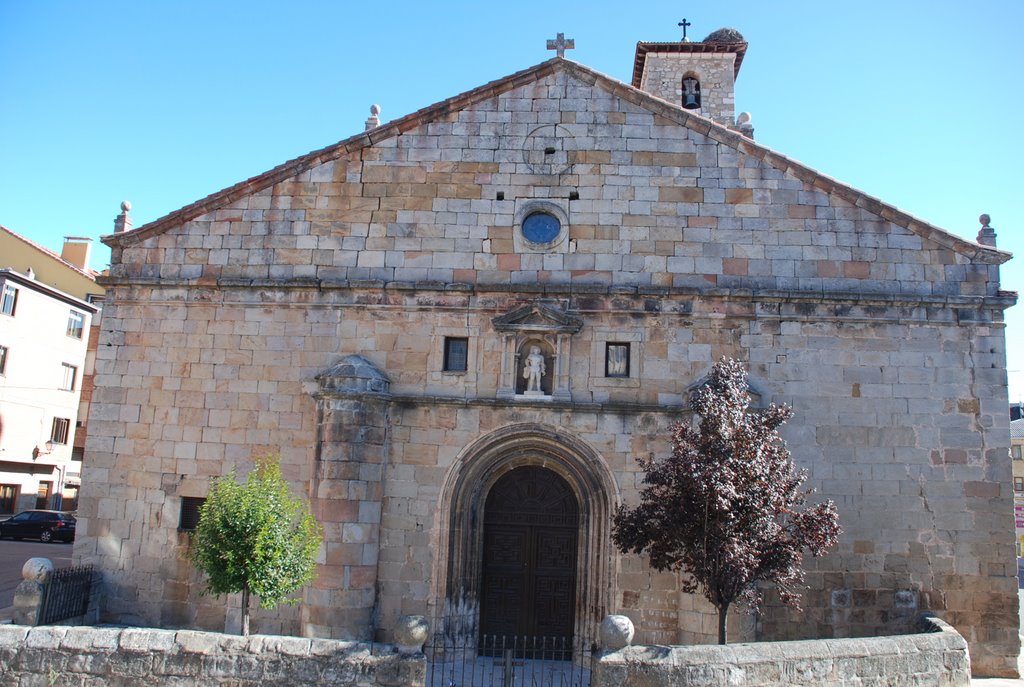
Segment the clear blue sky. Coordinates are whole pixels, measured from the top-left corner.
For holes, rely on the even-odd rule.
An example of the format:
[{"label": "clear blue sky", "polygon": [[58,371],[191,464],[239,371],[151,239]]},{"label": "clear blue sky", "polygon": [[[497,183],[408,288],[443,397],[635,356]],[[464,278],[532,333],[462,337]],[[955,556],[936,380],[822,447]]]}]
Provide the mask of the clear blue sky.
[{"label": "clear blue sky", "polygon": [[[965,238],[975,239],[981,212],[991,214],[1000,246],[1021,256],[1002,267],[1002,288],[1024,291],[1024,213],[1021,190],[1024,4],[1008,0],[879,2],[766,2],[759,0],[672,2],[362,2],[103,2],[0,0],[0,224],[59,251],[62,236],[110,234],[120,200],[131,199],[136,227],[289,159],[361,132],[371,102],[381,104],[385,121],[550,58],[544,41],[560,31],[577,41],[570,58],[628,83],[636,40],[677,40],[679,19],[688,18],[693,40],[726,25],[740,30],[750,44],[737,84],[737,109],[752,112],[758,141]],[[1007,313],[1011,400],[1024,400],[1024,303]],[[97,243],[92,267],[103,269],[110,251]]]}]

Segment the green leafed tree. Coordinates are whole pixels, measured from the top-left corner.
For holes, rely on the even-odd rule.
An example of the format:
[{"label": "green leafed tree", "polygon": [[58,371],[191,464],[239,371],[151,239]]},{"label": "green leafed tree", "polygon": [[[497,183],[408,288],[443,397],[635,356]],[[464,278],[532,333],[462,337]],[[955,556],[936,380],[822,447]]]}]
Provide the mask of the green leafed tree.
[{"label": "green leafed tree", "polygon": [[242,635],[249,635],[249,603],[252,593],[257,596],[262,607],[273,608],[279,603],[295,603],[287,596],[313,579],[317,553],[322,541],[321,528],[311,514],[306,502],[290,495],[287,482],[282,478],[279,461],[273,457],[259,462],[244,484],[237,483],[234,469],[224,476],[213,481],[207,498],[200,510],[200,518],[192,539],[189,558],[208,577],[207,590],[215,595],[242,593]]},{"label": "green leafed tree", "polygon": [[673,429],[673,451],[662,459],[640,458],[645,475],[637,507],[621,506],[614,517],[613,540],[622,552],[647,553],[654,569],[683,572],[682,589],[687,592],[701,591],[719,612],[719,643],[726,644],[726,617],[731,604],[740,600],[755,608],[759,603],[758,582],[773,583],[784,602],[798,608],[804,577],[802,566],[804,550],[818,557],[836,544],[841,531],[835,506],[830,500],[812,505],[806,503],[812,491],[802,486],[807,472],[796,470],[778,428],[793,415],[790,407],[773,405],[758,412],[750,412],[746,371],[741,363],[725,358],[713,367],[706,384],[693,394],[690,407],[702,420],[697,428],[679,422]]}]

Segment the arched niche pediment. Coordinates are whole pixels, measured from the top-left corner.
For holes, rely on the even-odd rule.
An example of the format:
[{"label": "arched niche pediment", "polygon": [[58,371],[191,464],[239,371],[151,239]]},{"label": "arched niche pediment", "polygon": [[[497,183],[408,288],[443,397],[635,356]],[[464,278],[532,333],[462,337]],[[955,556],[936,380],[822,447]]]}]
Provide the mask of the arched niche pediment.
[{"label": "arched niche pediment", "polygon": [[329,368],[315,376],[320,393],[365,393],[388,394],[390,389],[390,379],[368,359],[360,355],[353,354],[346,356]]},{"label": "arched niche pediment", "polygon": [[[571,400],[569,369],[570,365],[572,338],[583,328],[584,322],[582,318],[567,311],[560,302],[539,300],[518,307],[504,314],[492,318],[492,326],[502,338],[502,351],[500,379],[497,397],[521,400]],[[528,391],[523,387],[524,371],[527,360],[535,345],[544,355],[544,379],[540,386],[542,391]]]},{"label": "arched niche pediment", "polygon": [[[756,378],[748,373],[747,380],[747,391],[750,397],[750,408],[755,409],[762,409],[768,406],[766,399],[767,393],[762,389],[766,388]],[[683,394],[683,406],[686,410],[690,410],[690,405],[692,398],[694,392],[707,384],[710,376],[710,368],[696,380],[687,386]]]},{"label": "arched niche pediment", "polygon": [[539,333],[544,332],[574,334],[582,329],[584,322],[581,318],[566,311],[558,305],[538,301],[517,308],[505,314],[492,318],[492,324],[497,332],[516,332]]}]

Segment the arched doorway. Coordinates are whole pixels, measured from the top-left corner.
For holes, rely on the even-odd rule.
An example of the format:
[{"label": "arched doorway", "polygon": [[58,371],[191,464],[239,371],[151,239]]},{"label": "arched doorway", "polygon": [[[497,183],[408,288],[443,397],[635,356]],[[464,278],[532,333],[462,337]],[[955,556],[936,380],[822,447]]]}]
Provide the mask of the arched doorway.
[{"label": "arched doorway", "polygon": [[554,472],[543,467],[527,465],[510,470],[495,482],[485,501],[480,618],[480,634],[547,638],[571,647],[575,615],[577,540],[579,528],[579,507],[575,495],[567,482]]},{"label": "arched doorway", "polygon": [[577,508],[573,587],[573,622],[571,635],[576,646],[589,646],[597,637],[598,625],[610,607],[611,579],[613,560],[610,534],[611,516],[617,495],[615,480],[601,456],[585,442],[565,429],[539,423],[522,423],[499,428],[481,437],[466,447],[449,470],[440,494],[438,511],[441,515],[435,568],[440,572],[434,579],[438,608],[435,622],[439,632],[458,641],[477,640],[481,633],[486,503],[494,488],[506,475],[527,467],[540,469],[557,476],[573,495]]}]

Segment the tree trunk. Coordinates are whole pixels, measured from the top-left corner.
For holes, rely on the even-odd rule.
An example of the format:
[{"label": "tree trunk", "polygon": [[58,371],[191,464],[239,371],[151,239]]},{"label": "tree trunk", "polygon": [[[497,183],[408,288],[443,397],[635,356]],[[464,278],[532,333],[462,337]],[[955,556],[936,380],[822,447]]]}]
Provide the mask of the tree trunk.
[{"label": "tree trunk", "polygon": [[249,636],[249,601],[250,591],[247,584],[243,587],[242,594],[241,635],[243,636]]},{"label": "tree trunk", "polygon": [[729,606],[728,602],[719,607],[718,640],[720,645],[724,645],[727,644],[727,617]]}]

